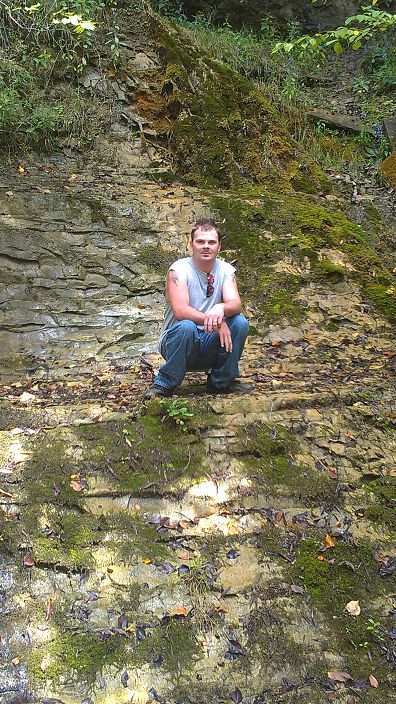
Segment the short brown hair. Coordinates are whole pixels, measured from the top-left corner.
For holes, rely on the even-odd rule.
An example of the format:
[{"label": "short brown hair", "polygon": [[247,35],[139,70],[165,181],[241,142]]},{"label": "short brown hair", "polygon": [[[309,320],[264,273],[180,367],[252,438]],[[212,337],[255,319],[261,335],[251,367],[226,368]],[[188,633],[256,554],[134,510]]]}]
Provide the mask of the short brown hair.
[{"label": "short brown hair", "polygon": [[196,221],[193,227],[191,233],[191,239],[193,242],[195,233],[199,228],[203,231],[215,230],[217,234],[219,242],[221,242],[221,235],[219,227],[216,225],[215,221],[211,218],[201,218]]}]

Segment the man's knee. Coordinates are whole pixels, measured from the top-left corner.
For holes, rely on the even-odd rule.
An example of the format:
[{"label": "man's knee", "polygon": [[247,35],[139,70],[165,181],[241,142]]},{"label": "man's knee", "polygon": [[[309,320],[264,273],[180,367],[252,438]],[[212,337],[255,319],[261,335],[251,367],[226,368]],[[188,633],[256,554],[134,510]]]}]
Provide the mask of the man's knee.
[{"label": "man's knee", "polygon": [[193,321],[186,319],[177,322],[173,327],[178,335],[182,335],[186,337],[192,337],[194,340],[198,335],[198,330],[197,326]]},{"label": "man's knee", "polygon": [[249,322],[242,314],[238,314],[229,319],[228,324],[232,335],[234,334],[238,334],[244,337],[247,337],[249,330]]}]

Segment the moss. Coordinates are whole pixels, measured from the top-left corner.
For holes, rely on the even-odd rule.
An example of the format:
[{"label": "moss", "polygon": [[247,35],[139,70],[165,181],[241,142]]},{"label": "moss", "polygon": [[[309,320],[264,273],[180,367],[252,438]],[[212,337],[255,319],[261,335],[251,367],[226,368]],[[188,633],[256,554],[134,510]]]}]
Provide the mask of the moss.
[{"label": "moss", "polygon": [[178,252],[166,250],[160,246],[154,245],[146,245],[139,248],[139,261],[148,266],[152,270],[164,275],[168,272],[169,267],[180,255]]},{"label": "moss", "polygon": [[[320,552],[321,542],[309,538],[300,545],[293,568],[293,579],[301,582],[315,604],[328,619],[328,623],[338,643],[338,651],[344,654],[355,677],[367,675],[367,663],[363,655],[370,647],[372,662],[371,667],[385,680],[390,673],[390,668],[383,658],[378,637],[368,628],[370,615],[374,620],[380,618],[385,631],[386,625],[383,615],[370,608],[370,602],[386,593],[389,587],[388,582],[379,576],[378,566],[374,558],[374,548],[365,543],[349,545],[338,540],[336,546],[324,553]],[[345,606],[351,600],[359,600],[363,610],[361,616],[353,618],[345,612]]]},{"label": "moss", "polygon": [[313,500],[325,500],[333,503],[336,497],[333,484],[327,476],[311,468],[302,466],[294,461],[293,455],[298,449],[296,440],[291,436],[288,430],[280,426],[259,423],[248,426],[242,430],[235,449],[236,453],[242,455],[245,470],[256,479],[257,486],[263,488],[270,488],[272,493],[279,495],[294,495],[305,505],[310,505]]},{"label": "moss", "polygon": [[[373,552],[368,545],[354,546],[338,541],[335,547],[323,554],[319,552],[321,544],[315,540],[311,539],[302,543],[297,554],[294,570],[295,577],[301,580],[307,591],[319,607],[332,611],[335,605],[342,609],[351,598],[365,600],[367,596],[367,581],[370,580],[371,592],[381,594],[387,589],[378,574],[378,568],[373,556]],[[329,564],[329,559],[334,560],[334,564]],[[318,560],[318,556],[323,556],[324,560]]]},{"label": "moss", "polygon": [[[30,666],[33,677],[38,680],[49,679],[57,680],[61,676],[66,676],[69,680],[91,682],[95,680],[96,674],[108,665],[116,665],[123,662],[127,650],[128,642],[126,638],[120,635],[114,635],[106,639],[95,633],[63,633],[57,637],[49,644],[44,647],[32,651]],[[46,664],[44,673],[40,666],[44,657]]]},{"label": "moss", "polygon": [[383,161],[380,167],[380,170],[389,184],[392,188],[396,188],[396,152],[393,153]]},{"label": "moss", "polygon": [[345,278],[346,272],[344,268],[340,266],[335,264],[331,261],[327,259],[322,259],[316,263],[315,270],[315,274],[320,278],[333,282],[339,282]]},{"label": "moss", "polygon": [[386,506],[372,506],[368,508],[365,512],[365,517],[375,523],[382,525],[388,525],[392,530],[396,531],[396,504],[394,509]]},{"label": "moss", "polygon": [[129,562],[135,558],[146,558],[152,561],[163,560],[171,557],[171,551],[167,544],[166,536],[162,533],[159,533],[154,525],[148,525],[138,516],[133,514],[129,511],[113,512],[106,516],[109,528],[109,532],[106,540],[106,544],[122,561]]},{"label": "moss", "polygon": [[330,193],[333,189],[331,182],[317,166],[308,164],[299,162],[292,166],[292,175],[290,181],[291,186],[295,191],[310,194],[315,194],[319,191],[324,194]]},{"label": "moss", "polygon": [[370,501],[371,505],[365,510],[365,517],[370,520],[376,523],[389,526],[392,530],[396,530],[396,477],[389,477],[387,478],[379,478],[365,485],[370,492],[371,496]]},{"label": "moss", "polygon": [[381,311],[389,320],[396,321],[396,289],[393,288],[393,282],[389,280],[389,285],[377,284],[370,284],[364,289],[367,296]]},{"label": "moss", "polygon": [[24,468],[23,487],[29,497],[29,501],[38,505],[48,503],[74,507],[82,507],[82,496],[73,490],[70,484],[72,474],[76,472],[77,463],[73,460],[72,454],[66,440],[60,439],[57,431],[38,436],[33,445],[33,450],[31,459]]},{"label": "moss", "polygon": [[160,656],[164,657],[161,667],[170,674],[175,682],[190,672],[196,660],[204,655],[193,633],[191,623],[185,619],[178,620],[173,618],[163,620],[162,624],[153,630],[152,635],[148,637],[139,644],[134,653],[133,660],[136,665],[140,666],[152,662]]},{"label": "moss", "polygon": [[[259,90],[246,78],[202,52],[182,27],[174,27],[153,13],[151,17],[151,31],[156,38],[157,50],[162,59],[163,67],[156,86],[152,83],[148,89],[135,95],[139,113],[148,119],[163,134],[172,134],[171,144],[178,173],[190,183],[213,187],[232,188],[246,183],[281,184],[290,190],[289,180],[295,176],[289,165],[299,163],[301,156],[297,145],[286,132],[281,120]],[[322,190],[326,180],[323,174],[304,156],[306,180],[316,192]]]},{"label": "moss", "polygon": [[[396,294],[392,294],[395,278],[387,267],[393,267],[391,253],[382,249],[380,257],[374,249],[369,235],[356,225],[347,220],[343,214],[329,211],[308,196],[283,195],[274,191],[269,195],[266,191],[251,187],[250,190],[239,190],[229,195],[211,195],[211,205],[219,220],[224,222],[223,231],[226,236],[225,243],[233,252],[237,249],[241,289],[245,299],[271,321],[285,314],[283,301],[291,308],[284,317],[299,321],[303,315],[303,310],[299,305],[296,295],[300,287],[306,283],[304,277],[285,275],[273,270],[280,258],[292,257],[296,265],[307,257],[316,276],[329,281],[348,277],[357,283],[363,290],[366,297],[379,307],[386,317],[392,320],[396,319]],[[325,259],[319,260],[320,249],[329,247],[337,249],[346,254],[353,268],[348,272]],[[279,296],[280,300],[271,305],[271,298]]]}]

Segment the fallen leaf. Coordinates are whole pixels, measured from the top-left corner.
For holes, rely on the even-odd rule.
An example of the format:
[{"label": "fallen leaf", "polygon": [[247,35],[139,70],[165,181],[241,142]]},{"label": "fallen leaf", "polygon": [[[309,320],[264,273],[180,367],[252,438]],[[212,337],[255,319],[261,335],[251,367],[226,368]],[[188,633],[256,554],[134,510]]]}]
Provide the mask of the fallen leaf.
[{"label": "fallen leaf", "polygon": [[69,175],[69,180],[72,181],[76,180],[78,178],[77,174],[73,173]]},{"label": "fallen leaf", "polygon": [[174,611],[174,615],[181,616],[186,616],[188,612],[186,607],[181,605],[177,606],[176,606]]},{"label": "fallen leaf", "polygon": [[328,678],[331,680],[343,683],[344,683],[353,679],[352,678],[350,674],[346,672],[340,671],[332,671],[328,672]]},{"label": "fallen leaf", "polygon": [[243,697],[241,692],[238,687],[234,690],[234,691],[230,693],[230,698],[234,704],[241,704]]},{"label": "fallen leaf", "polygon": [[317,558],[318,561],[326,561],[326,558],[322,555],[318,555]]},{"label": "fallen leaf", "polygon": [[153,561],[151,559],[147,558],[143,558],[142,561],[143,564],[149,564]]},{"label": "fallen leaf", "polygon": [[27,403],[35,399],[35,397],[34,395],[29,393],[30,392],[23,392],[19,398],[19,402],[20,401],[23,403]]},{"label": "fallen leaf", "polygon": [[10,197],[14,196],[14,192],[10,190],[11,191],[6,191],[6,196]]},{"label": "fallen leaf", "polygon": [[25,173],[25,169],[22,165],[18,165],[18,172],[21,174]]},{"label": "fallen leaf", "polygon": [[83,487],[80,482],[74,479],[73,478],[70,482],[70,486],[75,492],[79,492],[83,490]]},{"label": "fallen leaf", "polygon": [[11,660],[12,665],[16,666],[20,663],[20,659],[17,657],[16,657]]},{"label": "fallen leaf", "polygon": [[359,602],[360,601],[349,601],[345,607],[345,610],[352,616],[359,616],[361,612],[361,608]]},{"label": "fallen leaf", "polygon": [[370,675],[369,678],[370,685],[374,688],[378,688],[379,684],[377,679],[376,679],[374,675]]},{"label": "fallen leaf", "polygon": [[324,540],[324,544],[326,548],[330,548],[335,547],[336,543],[336,539],[332,536],[328,534],[327,533]]},{"label": "fallen leaf", "polygon": [[121,673],[121,684],[126,688],[128,685],[129,675],[127,671],[126,670]]},{"label": "fallen leaf", "polygon": [[299,586],[300,585],[291,584],[291,586],[290,588],[292,592],[299,594],[303,594],[305,593],[303,587]]},{"label": "fallen leaf", "polygon": [[27,567],[31,567],[35,565],[35,561],[34,560],[29,554],[25,554],[23,558],[23,564]]}]

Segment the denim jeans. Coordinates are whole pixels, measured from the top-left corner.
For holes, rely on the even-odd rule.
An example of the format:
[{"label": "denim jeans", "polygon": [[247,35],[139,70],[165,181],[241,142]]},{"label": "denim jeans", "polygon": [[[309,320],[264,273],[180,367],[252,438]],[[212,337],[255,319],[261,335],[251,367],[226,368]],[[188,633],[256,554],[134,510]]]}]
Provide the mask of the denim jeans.
[{"label": "denim jeans", "polygon": [[220,339],[218,333],[207,333],[199,328],[194,322],[186,319],[177,322],[167,331],[161,345],[161,353],[166,362],[159,370],[154,384],[172,389],[180,385],[185,375],[187,370],[210,370],[210,381],[216,388],[226,388],[235,377],[239,376],[238,362],[241,356],[249,329],[249,323],[243,315],[239,314],[226,319],[232,338],[232,352],[227,352],[220,344]]}]

